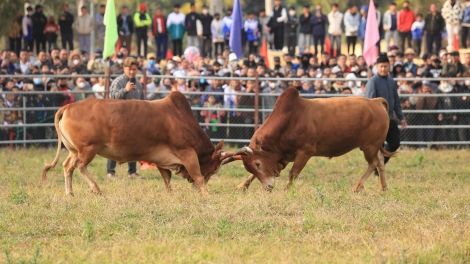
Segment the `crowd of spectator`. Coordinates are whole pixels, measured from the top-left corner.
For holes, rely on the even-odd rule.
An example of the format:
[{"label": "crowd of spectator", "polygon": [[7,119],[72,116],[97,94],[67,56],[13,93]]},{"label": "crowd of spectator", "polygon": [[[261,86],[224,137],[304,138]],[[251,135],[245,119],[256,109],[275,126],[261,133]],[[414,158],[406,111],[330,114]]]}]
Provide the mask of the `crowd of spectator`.
[{"label": "crowd of spectator", "polygon": [[[301,15],[297,17],[295,7],[287,9],[277,0],[271,17],[267,16],[265,10],[261,10],[257,19],[254,13],[249,13],[243,27],[246,58],[237,58],[228,47],[232,10],[228,8],[224,17],[219,14],[210,15],[205,5],[199,15],[191,4],[191,12],[185,15],[179,11],[180,6],[175,4],[173,12],[166,16],[157,8],[154,18],[150,16],[144,3],[139,6],[139,11],[134,16],[128,15],[128,8],[123,6],[117,20],[121,49],[108,61],[104,61],[100,47],[90,57],[90,35],[96,31],[101,47],[105,29],[103,23],[105,6],[101,6],[93,20],[85,7],[81,8],[81,16],[75,21],[67,5],[59,16],[57,25],[53,16],[46,18],[40,5],[35,6],[35,14],[29,6],[26,16],[18,15],[11,33],[20,32],[24,41],[10,33],[11,48],[3,51],[0,56],[0,90],[5,91],[44,91],[44,93],[27,95],[4,94],[0,99],[4,108],[31,107],[58,107],[89,98],[105,98],[105,73],[108,68],[112,75],[123,74],[123,61],[130,55],[134,32],[137,40],[137,59],[141,73],[145,70],[150,77],[138,80],[145,85],[148,100],[162,99],[171,90],[186,91],[219,92],[224,94],[188,95],[190,105],[206,109],[193,112],[211,138],[249,139],[253,132],[252,128],[229,128],[213,125],[219,123],[242,124],[254,124],[254,112],[236,111],[236,107],[254,109],[255,101],[254,93],[258,86],[260,92],[278,94],[291,86],[295,87],[303,94],[342,94],[364,95],[366,81],[376,70],[367,66],[363,57],[355,54],[356,41],[363,45],[367,15],[367,7],[350,6],[343,16],[336,4],[332,5],[330,14],[324,14],[320,5],[315,6],[315,14],[311,14],[309,6],[304,6]],[[404,2],[401,11],[393,2],[383,17],[378,10],[377,15],[391,67],[390,75],[396,78],[413,78],[413,81],[398,81],[397,86],[402,97],[401,103],[404,110],[431,110],[470,109],[470,98],[445,96],[454,93],[468,93],[470,84],[470,54],[461,55],[454,47],[454,35],[461,36],[462,47],[466,47],[470,20],[470,5],[463,5],[456,0],[447,0],[440,13],[433,3],[427,16],[413,13],[408,2]],[[409,129],[402,133],[404,141],[466,141],[470,139],[469,129]],[[470,117],[467,113],[406,113],[409,125],[469,125]],[[53,123],[54,110],[40,111],[4,110],[0,115],[0,121],[5,125],[28,123]],[[55,137],[53,127],[17,128],[2,127],[0,133],[0,140],[29,139],[50,139]],[[264,40],[275,50],[281,50],[286,44],[287,50],[282,57],[273,57],[274,65],[268,68],[263,57],[258,55],[260,43]],[[182,56],[184,36],[188,45],[200,47],[201,57],[193,63]],[[272,109],[277,96],[261,96],[259,103],[261,109]],[[242,81],[230,77],[255,77],[256,73],[259,77],[271,77],[272,81]],[[148,52],[148,36],[155,40],[156,52]],[[81,49],[73,49],[74,27],[78,36]],[[424,78],[457,77],[451,81],[428,81]],[[426,94],[439,93],[441,97],[405,96],[409,94]],[[341,48],[341,36],[346,35],[347,52]],[[30,75],[30,78],[2,78],[6,75]],[[175,56],[167,59],[169,42]],[[442,49],[441,44],[447,33],[448,46]],[[261,123],[270,114],[262,112],[259,117]],[[325,49],[325,36],[330,39],[330,49]],[[56,47],[59,32],[63,48]],[[55,78],[48,75],[71,75],[72,77]],[[208,76],[202,79],[189,79],[188,76]],[[91,78],[83,74],[97,74],[103,77]],[[214,80],[211,76],[226,77],[226,80]],[[343,78],[331,82],[325,79]],[[286,82],[283,77],[293,78]],[[310,52],[312,42],[315,48]]]}]

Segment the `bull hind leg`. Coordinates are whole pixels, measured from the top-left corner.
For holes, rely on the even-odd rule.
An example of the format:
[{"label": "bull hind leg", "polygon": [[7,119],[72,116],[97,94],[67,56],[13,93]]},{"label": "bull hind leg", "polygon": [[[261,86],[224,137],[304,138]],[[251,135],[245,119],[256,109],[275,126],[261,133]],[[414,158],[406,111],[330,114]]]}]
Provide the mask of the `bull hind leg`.
[{"label": "bull hind leg", "polygon": [[171,179],[171,171],[166,169],[161,169],[163,168],[158,167],[158,169],[165,183],[166,188],[168,193],[172,192],[171,191],[170,181]]},{"label": "bull hind leg", "polygon": [[97,194],[101,194],[100,188],[98,186],[96,182],[92,179],[90,174],[87,169],[87,165],[93,160],[97,153],[96,149],[84,148],[80,153],[79,151],[78,157],[75,162],[74,167],[79,170],[80,173],[83,178],[88,184],[92,190],[92,192]]},{"label": "bull hind leg", "polygon": [[70,151],[68,156],[64,162],[63,163],[64,174],[65,180],[65,187],[66,195],[70,195],[73,196],[72,182],[72,178],[74,170],[75,170],[74,165],[77,158],[76,153],[74,153]]},{"label": "bull hind leg", "polygon": [[385,159],[382,153],[379,151],[377,155],[379,160],[378,168],[380,180],[380,186],[382,191],[386,191],[387,190],[387,186],[385,176],[385,163],[384,161]]},{"label": "bull hind leg", "polygon": [[379,151],[375,148],[364,148],[363,150],[364,156],[366,160],[368,163],[368,167],[366,171],[362,176],[356,183],[354,188],[354,192],[357,193],[364,188],[364,183],[373,171],[379,164],[379,159],[377,155],[377,151]]}]

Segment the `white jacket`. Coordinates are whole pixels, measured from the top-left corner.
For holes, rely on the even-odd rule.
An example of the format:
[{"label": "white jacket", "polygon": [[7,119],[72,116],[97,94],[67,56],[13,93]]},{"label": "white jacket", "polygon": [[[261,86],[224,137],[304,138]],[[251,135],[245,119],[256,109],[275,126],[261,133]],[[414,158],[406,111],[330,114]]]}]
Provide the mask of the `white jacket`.
[{"label": "white jacket", "polygon": [[349,10],[345,13],[344,17],[345,33],[346,36],[357,36],[361,17],[358,11],[355,15],[350,14]]},{"label": "white jacket", "polygon": [[213,19],[211,23],[211,27],[212,39],[214,43],[219,42],[224,42],[223,29],[223,23],[221,19],[220,18],[219,20]]},{"label": "white jacket", "polygon": [[79,16],[74,25],[76,30],[79,35],[86,35],[91,33],[94,29],[94,20],[92,16],[88,14],[80,16]]},{"label": "white jacket", "polygon": [[444,4],[444,5],[442,9],[442,15],[447,24],[458,25],[461,23],[462,18],[464,9],[459,0],[456,0],[456,2],[454,6],[451,5],[450,0],[447,0]]},{"label": "white jacket", "polygon": [[328,34],[336,36],[340,35],[343,33],[342,30],[341,25],[343,21],[343,13],[342,13],[338,11],[336,12],[330,12],[328,15],[328,24],[329,22],[328,30]]},{"label": "white jacket", "polygon": [[[385,31],[389,31],[392,25],[392,15],[390,10],[389,10],[384,13],[383,22],[383,28]],[[398,26],[398,12],[396,12],[396,14],[397,24]]]},{"label": "white jacket", "polygon": [[172,24],[177,25],[184,25],[185,23],[185,15],[180,12],[178,13],[173,12],[169,14],[167,18],[167,29],[169,29]]}]

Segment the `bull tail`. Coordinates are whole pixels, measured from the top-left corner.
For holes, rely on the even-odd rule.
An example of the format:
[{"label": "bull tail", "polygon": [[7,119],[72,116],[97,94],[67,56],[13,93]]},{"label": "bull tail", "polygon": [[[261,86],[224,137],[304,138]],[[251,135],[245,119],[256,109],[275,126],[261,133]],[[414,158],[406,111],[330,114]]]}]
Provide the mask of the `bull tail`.
[{"label": "bull tail", "polygon": [[397,155],[397,152],[390,152],[384,149],[385,148],[381,146],[380,149],[381,154],[385,157],[389,158],[394,157]]},{"label": "bull tail", "polygon": [[61,119],[66,109],[65,105],[64,107],[60,108],[56,114],[55,117],[54,122],[55,128],[57,132],[58,138],[58,145],[56,155],[54,159],[51,163],[45,162],[45,165],[42,174],[42,180],[44,183],[47,179],[46,175],[49,170],[55,167],[59,160],[62,142],[62,134],[60,131],[59,122]]},{"label": "bull tail", "polygon": [[385,110],[388,115],[389,108],[389,105],[387,100],[383,98],[381,98],[382,100],[381,99],[381,104]]}]

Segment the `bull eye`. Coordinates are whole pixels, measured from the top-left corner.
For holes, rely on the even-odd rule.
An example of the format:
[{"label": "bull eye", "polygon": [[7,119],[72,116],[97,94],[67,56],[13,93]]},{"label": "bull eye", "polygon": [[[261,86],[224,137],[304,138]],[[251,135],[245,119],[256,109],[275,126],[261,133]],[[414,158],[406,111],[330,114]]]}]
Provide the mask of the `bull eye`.
[{"label": "bull eye", "polygon": [[261,163],[258,161],[255,162],[255,163],[258,169],[260,169],[260,167]]}]

